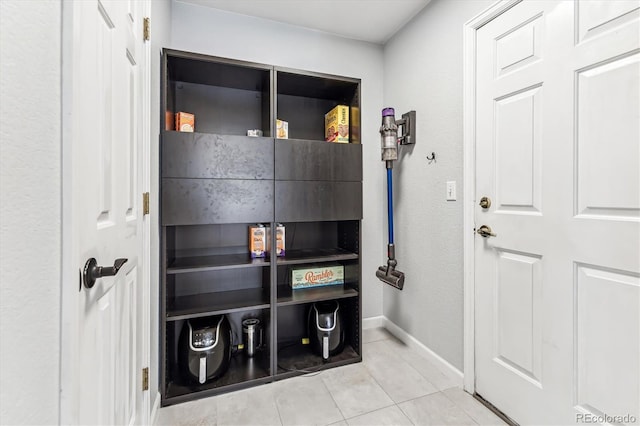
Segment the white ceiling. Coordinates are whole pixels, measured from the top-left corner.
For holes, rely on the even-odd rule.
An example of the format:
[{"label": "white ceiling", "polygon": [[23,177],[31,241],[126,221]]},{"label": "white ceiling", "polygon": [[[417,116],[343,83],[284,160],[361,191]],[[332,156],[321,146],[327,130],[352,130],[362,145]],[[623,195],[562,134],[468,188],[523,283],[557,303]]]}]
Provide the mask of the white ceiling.
[{"label": "white ceiling", "polygon": [[414,16],[428,4],[430,0],[179,0],[184,2],[223,10],[240,14],[258,17],[326,32],[354,39],[383,44],[407,23]]}]

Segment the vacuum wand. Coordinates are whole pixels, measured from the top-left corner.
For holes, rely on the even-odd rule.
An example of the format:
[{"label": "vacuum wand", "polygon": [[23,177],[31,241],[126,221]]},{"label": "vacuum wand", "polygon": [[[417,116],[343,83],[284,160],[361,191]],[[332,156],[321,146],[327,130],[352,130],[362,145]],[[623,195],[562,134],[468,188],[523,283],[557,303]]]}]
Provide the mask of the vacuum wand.
[{"label": "vacuum wand", "polygon": [[398,126],[395,119],[395,113],[393,108],[385,108],[382,112],[382,125],[380,129],[382,148],[382,160],[385,161],[387,172],[387,193],[388,215],[388,258],[386,266],[380,266],[376,272],[376,277],[383,282],[396,288],[402,291],[404,283],[404,273],[396,270],[397,262],[395,258],[394,231],[393,208],[393,162],[398,159]]}]

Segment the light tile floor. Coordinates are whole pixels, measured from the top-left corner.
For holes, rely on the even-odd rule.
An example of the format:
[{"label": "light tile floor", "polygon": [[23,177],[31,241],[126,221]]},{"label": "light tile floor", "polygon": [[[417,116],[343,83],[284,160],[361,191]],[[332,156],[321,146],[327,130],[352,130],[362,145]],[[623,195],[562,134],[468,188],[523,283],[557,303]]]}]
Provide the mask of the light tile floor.
[{"label": "light tile floor", "polygon": [[505,423],[459,387],[433,364],[392,336],[385,329],[363,330],[363,362],[328,370],[318,374],[297,377],[249,389],[159,409],[156,425],[331,425],[335,426],[374,425],[504,425]]}]

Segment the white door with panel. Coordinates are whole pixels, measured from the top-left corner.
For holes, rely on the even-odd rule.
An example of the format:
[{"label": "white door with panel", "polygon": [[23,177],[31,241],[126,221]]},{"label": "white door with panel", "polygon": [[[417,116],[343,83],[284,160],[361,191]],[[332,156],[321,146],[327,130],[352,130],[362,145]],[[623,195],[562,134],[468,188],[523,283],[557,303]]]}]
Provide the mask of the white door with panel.
[{"label": "white door with panel", "polygon": [[[142,368],[149,366],[148,291],[144,284],[142,258],[143,218],[141,202],[143,139],[142,119],[144,62],[142,31],[142,23],[145,1],[89,0],[67,3],[66,24],[72,26],[72,34],[67,45],[71,52],[64,57],[72,61],[64,81],[70,85],[70,98],[67,104],[71,158],[66,176],[71,179],[71,255],[81,283],[65,283],[73,293],[68,308],[75,303],[76,315],[68,318],[62,327],[75,328],[75,334],[67,332],[72,348],[63,352],[62,422],[82,424],[146,424],[149,420],[149,396],[142,388]],[[115,264],[116,259],[126,259],[125,263]],[[89,264],[88,259],[95,259],[95,263]]]},{"label": "white door with panel", "polygon": [[[476,392],[520,424],[572,424],[605,415],[611,424],[640,422],[640,57],[639,29],[640,5],[638,1],[593,1],[522,1],[477,30],[476,61],[476,149],[475,227],[488,226],[495,235],[475,235],[475,348]],[[486,196],[492,203],[485,209],[478,204]]]}]

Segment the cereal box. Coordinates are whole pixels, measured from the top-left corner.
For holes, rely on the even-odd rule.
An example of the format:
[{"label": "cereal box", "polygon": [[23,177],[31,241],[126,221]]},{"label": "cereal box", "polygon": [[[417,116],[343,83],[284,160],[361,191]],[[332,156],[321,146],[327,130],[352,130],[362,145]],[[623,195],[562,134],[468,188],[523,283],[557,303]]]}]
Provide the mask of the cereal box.
[{"label": "cereal box", "polygon": [[325,140],[330,142],[349,143],[349,107],[344,105],[338,105],[326,114],[325,115]]},{"label": "cereal box", "polygon": [[[285,257],[285,225],[278,223],[276,225],[276,255],[279,257]],[[266,249],[269,254],[271,247],[271,228],[267,226],[267,244]]]},{"label": "cereal box", "polygon": [[175,114],[175,130],[182,132],[194,132],[194,127],[195,118],[193,114],[184,112],[179,112]]},{"label": "cereal box", "polygon": [[288,139],[288,122],[281,120],[277,119],[279,120],[276,120],[276,137],[279,139]]},{"label": "cereal box", "polygon": [[296,289],[345,284],[344,283],[344,266],[340,265],[323,265],[321,266],[314,266],[292,267],[290,284],[292,289]]},{"label": "cereal box", "polygon": [[251,258],[264,258],[266,255],[267,239],[266,230],[263,224],[258,224],[249,226],[249,246]]}]

